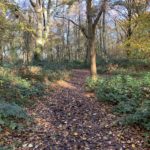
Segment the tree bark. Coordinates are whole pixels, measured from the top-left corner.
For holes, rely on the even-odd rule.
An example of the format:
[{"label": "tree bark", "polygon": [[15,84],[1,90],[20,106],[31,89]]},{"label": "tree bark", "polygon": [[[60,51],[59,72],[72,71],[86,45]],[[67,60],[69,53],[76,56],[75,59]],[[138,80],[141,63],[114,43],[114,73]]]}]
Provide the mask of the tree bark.
[{"label": "tree bark", "polygon": [[90,67],[91,71],[91,75],[94,80],[97,76],[97,71],[96,58],[95,42],[95,36],[94,36],[89,40],[89,44],[90,56],[90,62],[91,66]]},{"label": "tree bark", "polygon": [[33,52],[33,60],[36,61],[40,61],[41,59],[41,53],[43,50],[43,48],[45,44],[47,41],[47,40],[49,33],[49,26],[50,12],[51,0],[48,0],[47,4],[47,8],[45,8],[44,3],[44,1],[43,0],[39,0],[35,2],[32,0],[30,0],[30,2],[32,6],[34,9],[37,19],[37,26],[36,31],[35,44],[36,46]]},{"label": "tree bark", "polygon": [[88,28],[88,50],[90,53],[90,68],[91,76],[94,80],[96,78],[97,74],[96,60],[96,56],[95,41],[95,31],[96,27],[94,23],[93,25],[92,16],[92,0],[88,0],[87,3],[87,20],[88,26],[87,24]]},{"label": "tree bark", "polygon": [[106,56],[106,31],[105,27],[106,29],[105,19],[105,15],[106,15],[104,10],[103,15],[102,27],[103,29],[103,37],[102,35],[103,39],[102,37],[103,43],[103,52]]},{"label": "tree bark", "polygon": [[131,53],[130,46],[131,46],[130,41],[132,33],[131,25],[132,15],[131,7],[130,4],[131,6],[130,2],[131,4],[130,0],[128,1],[129,5],[127,11],[128,9],[128,18],[127,31],[127,38],[128,42],[127,43],[127,57],[130,57]]},{"label": "tree bark", "polygon": [[71,61],[71,57],[70,44],[70,39],[69,41],[70,33],[70,21],[68,19],[68,23],[67,36],[67,46],[68,56],[68,60]]},{"label": "tree bark", "polygon": [[0,63],[2,66],[3,62],[3,49],[0,43]]}]

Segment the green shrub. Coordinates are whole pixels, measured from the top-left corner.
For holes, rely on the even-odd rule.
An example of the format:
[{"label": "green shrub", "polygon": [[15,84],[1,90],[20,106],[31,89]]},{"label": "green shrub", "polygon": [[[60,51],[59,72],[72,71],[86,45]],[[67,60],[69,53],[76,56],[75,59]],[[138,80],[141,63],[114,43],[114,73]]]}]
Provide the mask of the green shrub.
[{"label": "green shrub", "polygon": [[11,150],[14,149],[10,146],[1,146],[0,144],[0,150]]},{"label": "green shrub", "polygon": [[90,77],[87,77],[85,83],[85,87],[87,91],[91,92],[95,91],[100,82],[102,82],[102,79],[100,78],[96,78],[98,79],[94,80]]},{"label": "green shrub", "polygon": [[[22,119],[24,120],[28,120],[29,118],[25,111],[19,106],[15,104],[10,104],[5,102],[1,102],[0,105],[0,127],[2,127],[6,126],[12,129],[17,129],[15,128],[21,127],[19,123],[18,124],[18,120]],[[2,128],[1,129],[2,131]]]},{"label": "green shrub", "polygon": [[144,127],[145,129],[150,130],[150,100],[145,100],[140,106],[136,108],[135,112],[125,116],[121,121],[121,123],[125,124],[129,124],[133,125],[131,124],[136,124]]},{"label": "green shrub", "polygon": [[4,127],[8,127],[12,129],[16,129],[21,128],[22,125],[19,123],[23,122],[25,123],[28,117],[27,116],[25,112],[22,108],[23,107],[30,106],[28,105],[33,106],[34,102],[33,97],[41,96],[45,94],[46,90],[48,84],[50,84],[47,80],[51,82],[56,80],[65,79],[69,77],[71,72],[64,68],[66,68],[66,67],[59,64],[58,63],[55,67],[55,64],[49,64],[45,63],[45,64],[41,62],[38,66],[25,66],[19,65],[15,67],[10,65],[11,66],[6,65],[5,67],[0,67],[0,129],[1,131]]},{"label": "green shrub", "polygon": [[33,81],[36,82],[40,82],[44,83],[46,81],[44,80],[49,80],[50,82],[53,81],[57,80],[64,79],[68,78],[70,75],[70,71],[69,71],[65,69],[64,70],[64,66],[60,69],[56,70],[58,69],[56,67],[58,66],[53,66],[52,64],[49,66],[44,66],[43,68],[39,66],[30,66],[24,69],[20,69],[21,71],[19,73],[21,77],[22,75],[22,77],[27,79],[33,82]]},{"label": "green shrub", "polygon": [[150,61],[150,60],[146,59],[130,59],[125,58],[121,59],[113,59],[112,58],[111,63],[116,64],[117,64],[121,67],[126,68],[128,68],[132,66],[137,67],[135,68],[142,67],[149,67]]},{"label": "green shrub", "polygon": [[57,61],[51,62],[47,60],[45,60],[37,63],[33,63],[29,65],[33,66],[31,65],[35,66],[39,66],[46,70],[54,70],[52,71],[61,70],[67,70],[74,69],[85,68],[90,67],[86,65],[85,62],[81,61],[79,61],[73,60],[75,61],[64,60],[60,62],[55,62]]},{"label": "green shrub", "polygon": [[114,77],[105,79],[98,87],[96,92],[98,97],[103,100],[106,101],[110,102],[117,103],[121,101],[132,100],[136,100],[139,95],[138,92],[138,86],[140,83],[140,81],[138,81],[135,79],[129,76],[122,76],[121,75]]},{"label": "green shrub", "polygon": [[19,105],[25,105],[29,103],[32,103],[32,100],[30,98],[33,96],[37,96],[38,94],[38,96],[43,93],[44,93],[45,86],[39,82],[35,83],[29,87],[23,85],[19,83],[20,84],[15,84],[10,81],[11,80],[4,78],[6,79],[1,78],[0,81],[0,103],[3,99],[3,101],[10,102],[10,103],[14,102]]},{"label": "green shrub", "polygon": [[63,67],[62,70],[56,70],[55,66],[52,65],[48,67],[52,68],[53,69],[49,69],[47,67],[33,66],[21,66],[16,69],[5,68],[3,67],[0,68],[0,100],[6,101],[11,103],[14,102],[19,105],[24,105],[32,103],[31,97],[35,96],[39,96],[45,93],[44,92],[44,91],[48,84],[51,84],[46,82],[48,81],[52,82],[52,81],[64,79],[68,78],[70,75],[70,71],[66,70]]},{"label": "green shrub", "polygon": [[150,70],[150,60],[146,59],[128,59],[122,58],[120,59],[110,59],[107,63],[103,63],[99,64],[98,65],[97,69],[98,73],[102,74],[104,73],[108,73],[113,75],[117,75],[121,74],[135,76],[141,76],[146,72]]},{"label": "green shrub", "polygon": [[107,73],[108,71],[108,70],[107,66],[100,66],[97,68],[97,72],[100,74]]},{"label": "green shrub", "polygon": [[99,82],[92,84],[89,85],[96,90],[96,94],[99,100],[100,100],[114,104],[114,112],[121,114],[123,114],[123,116],[126,116],[120,121],[124,124],[137,124],[149,130],[150,130],[150,74],[148,73],[143,76],[143,77],[139,79],[126,75],[120,75],[113,77],[104,79]]},{"label": "green shrub", "polygon": [[69,78],[70,74],[70,72],[66,70],[59,70],[57,71],[47,70],[45,74],[47,74],[44,76],[47,76],[48,80],[51,81],[61,80]]}]

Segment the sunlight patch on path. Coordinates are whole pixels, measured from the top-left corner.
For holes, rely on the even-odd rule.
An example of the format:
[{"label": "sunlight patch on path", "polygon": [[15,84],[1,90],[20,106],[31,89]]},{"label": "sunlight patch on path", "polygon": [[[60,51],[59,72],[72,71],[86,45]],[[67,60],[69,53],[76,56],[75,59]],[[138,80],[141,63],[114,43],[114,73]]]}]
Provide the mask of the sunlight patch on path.
[{"label": "sunlight patch on path", "polygon": [[76,87],[69,83],[65,81],[61,80],[57,81],[54,85],[53,83],[52,87],[58,87],[70,89],[75,89],[73,90],[78,89]]}]

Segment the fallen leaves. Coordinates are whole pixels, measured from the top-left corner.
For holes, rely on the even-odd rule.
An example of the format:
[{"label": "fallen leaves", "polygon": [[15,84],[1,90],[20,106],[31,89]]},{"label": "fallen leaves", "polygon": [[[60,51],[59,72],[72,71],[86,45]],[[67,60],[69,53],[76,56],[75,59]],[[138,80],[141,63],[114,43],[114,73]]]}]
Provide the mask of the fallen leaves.
[{"label": "fallen leaves", "polygon": [[97,102],[93,94],[85,93],[84,88],[84,82],[86,77],[90,73],[86,70],[74,70],[73,73],[74,75],[71,81],[62,81],[55,85],[55,91],[48,95],[43,96],[42,102],[39,100],[35,107],[27,111],[32,116],[34,120],[33,124],[29,124],[27,128],[20,133],[5,134],[2,138],[0,134],[0,144],[3,145],[13,144],[16,140],[21,144],[15,145],[16,150],[24,150],[29,149],[42,150],[46,149],[75,150],[132,150],[149,150],[144,147],[143,142],[143,138],[138,134],[142,131],[134,129],[128,127],[124,128],[115,124],[117,117],[111,113],[111,107],[105,104]]},{"label": "fallen leaves", "polygon": [[78,136],[78,133],[76,132],[73,133],[74,136]]}]

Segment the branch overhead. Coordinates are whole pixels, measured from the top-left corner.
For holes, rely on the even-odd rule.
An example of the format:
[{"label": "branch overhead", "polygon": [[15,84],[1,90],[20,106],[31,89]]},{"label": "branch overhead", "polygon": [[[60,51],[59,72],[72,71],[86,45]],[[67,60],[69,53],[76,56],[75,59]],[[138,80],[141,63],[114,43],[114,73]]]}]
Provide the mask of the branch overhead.
[{"label": "branch overhead", "polygon": [[88,36],[85,28],[74,21],[72,19],[64,17],[65,16],[60,16],[56,15],[55,17],[67,20],[69,21],[79,28],[79,29],[83,34],[87,39],[88,37]]},{"label": "branch overhead", "polygon": [[95,28],[102,14],[105,10],[106,8],[106,4],[107,0],[103,0],[102,4],[101,5],[98,13],[95,20],[94,19],[93,28]]}]

